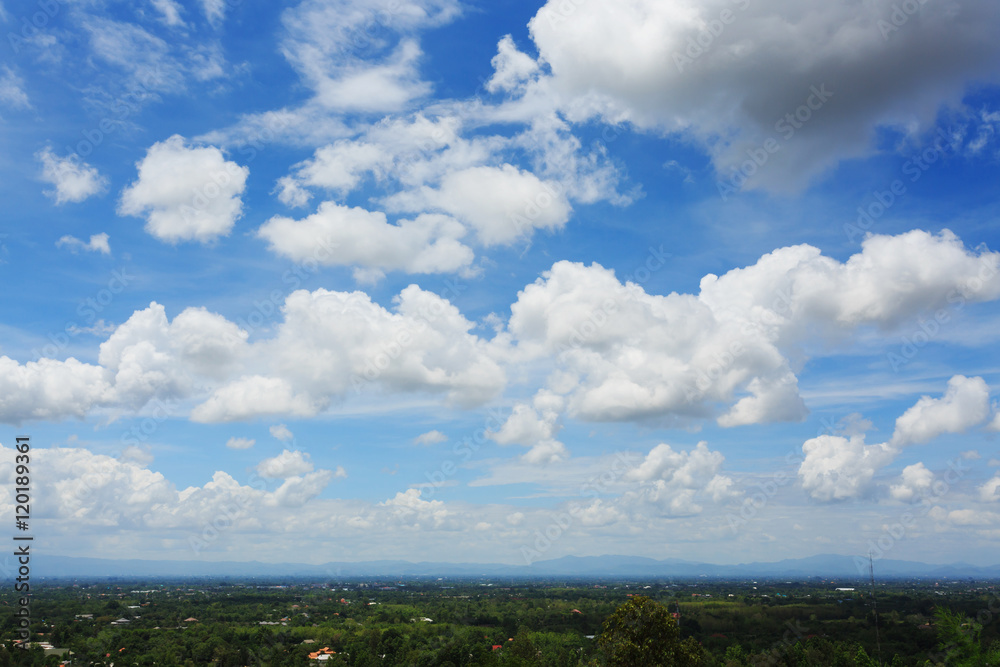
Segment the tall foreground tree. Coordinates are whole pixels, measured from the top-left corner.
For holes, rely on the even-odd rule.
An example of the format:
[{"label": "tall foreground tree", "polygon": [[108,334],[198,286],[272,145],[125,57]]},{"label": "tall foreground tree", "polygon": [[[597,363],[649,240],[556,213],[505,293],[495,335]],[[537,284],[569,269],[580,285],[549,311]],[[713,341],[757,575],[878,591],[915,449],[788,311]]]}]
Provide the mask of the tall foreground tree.
[{"label": "tall foreground tree", "polygon": [[939,641],[938,650],[924,665],[933,666],[943,665],[959,667],[989,667],[1000,665],[1000,646],[995,642],[988,650],[984,650],[981,645],[982,625],[961,613],[940,606],[935,613],[935,617]]},{"label": "tall foreground tree", "polygon": [[681,640],[678,624],[666,607],[647,597],[636,596],[616,609],[604,622],[603,630],[596,642],[604,660],[598,663],[616,667],[697,667],[703,664],[703,648],[692,638]]}]

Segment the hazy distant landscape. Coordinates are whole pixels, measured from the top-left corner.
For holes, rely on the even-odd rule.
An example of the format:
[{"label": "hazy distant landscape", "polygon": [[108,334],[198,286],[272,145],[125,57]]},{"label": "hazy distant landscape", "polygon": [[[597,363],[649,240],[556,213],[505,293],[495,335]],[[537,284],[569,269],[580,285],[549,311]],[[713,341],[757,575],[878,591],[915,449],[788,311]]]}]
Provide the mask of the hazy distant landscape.
[{"label": "hazy distant landscape", "polygon": [[[635,577],[716,578],[753,577],[838,578],[867,580],[869,576],[868,558],[827,555],[765,563],[723,565],[623,556],[579,557],[570,556],[523,565],[390,561],[354,562],[333,562],[317,565],[291,563],[117,560],[35,555],[35,576],[46,579],[69,577],[166,578],[205,577],[344,577],[356,578],[379,577],[504,577],[534,579],[550,577]],[[964,564],[931,565],[923,563],[893,560],[876,560],[873,567],[879,578],[919,578],[1000,579],[1000,566],[980,567]]]}]

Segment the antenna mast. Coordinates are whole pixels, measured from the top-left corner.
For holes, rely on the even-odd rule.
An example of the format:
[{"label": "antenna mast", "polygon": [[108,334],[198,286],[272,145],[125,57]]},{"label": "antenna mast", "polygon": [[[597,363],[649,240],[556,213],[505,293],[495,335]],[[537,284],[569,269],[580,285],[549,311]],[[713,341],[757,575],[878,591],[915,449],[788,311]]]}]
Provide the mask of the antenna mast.
[{"label": "antenna mast", "polygon": [[881,652],[879,628],[875,584],[873,562],[871,550],[870,549],[869,554],[870,573],[872,593],[872,603],[874,615],[878,658],[879,665],[882,665],[882,656]]}]

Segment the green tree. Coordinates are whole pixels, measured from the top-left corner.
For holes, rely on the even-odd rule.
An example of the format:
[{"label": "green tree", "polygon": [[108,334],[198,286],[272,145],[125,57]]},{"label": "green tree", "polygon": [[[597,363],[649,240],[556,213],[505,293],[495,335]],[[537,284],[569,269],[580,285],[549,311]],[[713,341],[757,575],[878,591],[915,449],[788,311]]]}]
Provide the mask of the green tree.
[{"label": "green tree", "polygon": [[678,625],[666,607],[647,597],[637,596],[616,609],[605,621],[597,643],[605,664],[615,667],[695,667],[703,664],[703,649],[692,637],[681,641]]},{"label": "green tree", "polygon": [[924,664],[929,665],[953,665],[959,667],[975,667],[997,665],[998,661],[994,650],[984,656],[979,638],[982,632],[982,625],[960,613],[940,606],[935,612],[938,638],[938,653]]}]

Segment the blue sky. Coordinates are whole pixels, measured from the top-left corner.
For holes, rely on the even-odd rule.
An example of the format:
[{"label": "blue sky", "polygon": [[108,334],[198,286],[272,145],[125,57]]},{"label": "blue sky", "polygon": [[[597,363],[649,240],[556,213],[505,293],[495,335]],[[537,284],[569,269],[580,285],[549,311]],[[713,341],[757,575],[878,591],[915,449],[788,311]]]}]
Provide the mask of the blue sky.
[{"label": "blue sky", "polygon": [[1000,8],[985,0],[916,3],[758,0],[463,2],[456,0],[305,0],[300,3],[210,0],[4,2],[0,69],[1,271],[6,279],[0,328],[0,505],[14,514],[14,437],[31,435],[36,548],[55,554],[112,557],[316,562],[389,558],[524,563],[567,555],[631,554],[726,563],[835,553],[993,565],[1000,532],[1000,358],[1000,240],[998,232]]}]

